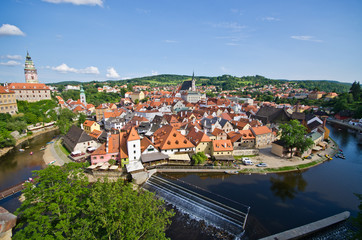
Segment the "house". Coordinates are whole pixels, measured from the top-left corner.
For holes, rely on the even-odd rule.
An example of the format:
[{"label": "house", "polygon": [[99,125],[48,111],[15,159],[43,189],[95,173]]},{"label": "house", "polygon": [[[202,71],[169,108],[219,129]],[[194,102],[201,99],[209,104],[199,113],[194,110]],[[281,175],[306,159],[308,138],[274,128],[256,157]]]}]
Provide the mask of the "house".
[{"label": "house", "polygon": [[149,138],[145,137],[141,140],[141,156],[142,164],[147,167],[157,165],[163,164],[167,164],[169,160],[169,156],[160,152],[159,151]]},{"label": "house", "polygon": [[131,93],[129,97],[130,97],[133,102],[137,101],[135,100],[139,100],[139,101],[145,98],[145,95],[143,91],[138,91]]},{"label": "house", "polygon": [[10,89],[4,88],[4,87],[0,85],[0,113],[8,113],[12,115],[16,113],[18,110],[17,103],[16,99],[15,92]]},{"label": "house", "polygon": [[215,124],[215,128],[217,128],[221,129],[225,132],[227,133],[233,131],[234,131],[233,125],[227,120],[222,118],[218,118],[217,122]]},{"label": "house", "polygon": [[218,128],[216,128],[213,132],[208,135],[211,138],[209,139],[216,140],[226,140],[227,138],[227,133],[222,130]]},{"label": "house", "polygon": [[95,148],[98,146],[97,142],[84,131],[80,128],[74,125],[69,129],[69,130],[65,136],[63,138],[63,143],[66,148],[71,152],[78,152],[85,153],[87,149],[87,148],[92,147],[90,148]]},{"label": "house", "polygon": [[255,137],[255,147],[257,148],[264,147],[271,144],[274,140],[275,135],[273,133],[271,129],[270,129],[266,126],[261,126],[259,127],[254,127],[250,128],[251,131]]},{"label": "house", "polygon": [[86,133],[89,134],[95,130],[96,130],[100,131],[100,126],[97,122],[89,120],[85,120],[85,122],[83,124],[83,128]]},{"label": "house", "polygon": [[194,152],[195,150],[195,146],[186,137],[182,135],[173,127],[169,125],[165,125],[154,132],[153,137],[154,141],[153,142],[156,147],[163,153],[169,155],[177,153],[187,153]]},{"label": "house", "polygon": [[289,113],[287,112],[285,108],[278,108],[266,106],[262,106],[256,114],[254,118],[259,120],[265,125],[270,125],[278,123],[285,123],[289,121],[290,119]]},{"label": "house", "polygon": [[118,108],[117,107],[115,104],[111,103],[104,103],[102,104],[101,104],[95,108],[96,117],[96,121],[98,122],[102,120],[104,113],[104,112],[109,111],[111,111]]},{"label": "house", "polygon": [[196,153],[200,152],[204,152],[206,154],[210,154],[211,156],[211,148],[212,142],[210,138],[204,132],[200,131],[195,128],[191,129],[186,137],[195,145],[195,151]]},{"label": "house", "polygon": [[[293,152],[291,152],[291,149],[285,147],[285,142],[282,140],[277,140],[272,143],[272,147],[271,152],[272,153],[280,157],[289,158],[293,156],[296,156],[301,154],[295,149],[297,148],[293,148]],[[304,157],[310,154],[311,153],[311,149],[309,149],[300,156],[303,157]]]},{"label": "house", "polygon": [[104,131],[98,130],[94,130],[88,135],[91,137],[98,141],[98,142],[103,143],[107,140],[107,133]]},{"label": "house", "polygon": [[255,146],[255,137],[251,131],[252,130],[241,130],[243,131],[235,132],[233,131],[228,133],[228,139],[230,139],[233,145],[234,150],[235,149],[239,149],[254,148]]},{"label": "house", "polygon": [[316,100],[322,98],[323,94],[323,92],[317,91],[313,91],[309,93],[308,98],[314,100]]},{"label": "house", "polygon": [[104,120],[104,129],[108,131],[111,131],[113,129],[119,130],[120,131],[125,125],[125,120],[122,118],[109,117],[107,120]]},{"label": "house", "polygon": [[212,143],[212,148],[211,155],[218,161],[233,161],[234,159],[232,155],[233,151],[233,147],[231,142],[228,138],[227,140],[213,140]]},{"label": "house", "polygon": [[91,154],[91,164],[94,165],[98,163],[102,163],[107,162],[111,159],[116,160],[122,167],[126,167],[127,171],[130,172],[142,171],[143,167],[140,160],[141,154],[141,149],[140,138],[135,128],[133,128],[128,131],[115,134],[108,134],[107,141]]}]

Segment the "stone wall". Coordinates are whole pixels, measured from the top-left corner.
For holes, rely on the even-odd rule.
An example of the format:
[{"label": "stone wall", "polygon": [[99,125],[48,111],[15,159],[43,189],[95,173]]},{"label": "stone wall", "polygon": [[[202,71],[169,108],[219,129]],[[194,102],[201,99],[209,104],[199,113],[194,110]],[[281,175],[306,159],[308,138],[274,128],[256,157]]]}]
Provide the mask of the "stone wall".
[{"label": "stone wall", "polygon": [[259,149],[234,149],[233,151],[233,155],[236,156],[254,155],[259,155]]},{"label": "stone wall", "polygon": [[15,227],[16,223],[17,217],[11,213],[10,214],[7,210],[0,206],[0,240],[11,240],[12,234],[12,228]]}]

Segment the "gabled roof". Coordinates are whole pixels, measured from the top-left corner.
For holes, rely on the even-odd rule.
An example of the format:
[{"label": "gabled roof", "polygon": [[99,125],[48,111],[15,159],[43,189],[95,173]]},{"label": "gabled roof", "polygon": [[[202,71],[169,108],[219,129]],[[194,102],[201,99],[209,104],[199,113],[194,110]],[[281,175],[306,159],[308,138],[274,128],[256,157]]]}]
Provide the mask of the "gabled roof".
[{"label": "gabled roof", "polygon": [[200,131],[196,131],[196,130],[194,127],[188,134],[186,137],[196,146],[201,142],[211,142],[211,140],[204,132]]},{"label": "gabled roof", "polygon": [[127,141],[129,141],[140,140],[140,136],[138,134],[137,130],[133,127],[132,127],[128,135],[128,137]]},{"label": "gabled roof", "polygon": [[153,136],[154,136],[155,146],[159,147],[161,150],[174,149],[187,148],[191,148],[195,147],[194,144],[193,144],[173,127],[169,125],[166,125],[156,131],[155,132]]},{"label": "gabled roof", "polygon": [[146,137],[144,137],[141,141],[141,152],[142,152],[146,149],[151,145],[151,146],[155,147],[153,143]]},{"label": "gabled roof", "polygon": [[241,135],[243,139],[244,140],[248,140],[255,139],[255,137],[250,129],[246,130],[240,130],[239,132]]},{"label": "gabled roof", "polygon": [[222,130],[217,128],[215,128],[213,132],[211,134],[215,136],[217,136],[223,133],[226,133]]},{"label": "gabled roof", "polygon": [[233,147],[230,140],[228,139],[226,140],[213,140],[212,142],[213,146],[213,150],[214,152],[225,151],[233,151]]},{"label": "gabled roof", "polygon": [[86,142],[94,140],[84,131],[78,127],[74,125],[73,125],[64,137],[64,141],[66,145],[73,149],[77,145],[75,144]]},{"label": "gabled roof", "polygon": [[232,131],[228,133],[227,132],[228,137],[232,143],[233,143],[241,139],[242,139],[242,134],[238,132]]},{"label": "gabled roof", "polygon": [[85,120],[84,124],[83,122],[83,126],[91,127],[94,123],[97,123],[94,121],[88,120]]},{"label": "gabled roof", "polygon": [[251,129],[255,136],[256,135],[260,135],[267,134],[272,132],[273,131],[266,126],[261,126],[259,127],[252,127]]},{"label": "gabled roof", "polygon": [[15,94],[13,93],[15,92],[10,89],[4,87],[0,85],[0,94]]}]

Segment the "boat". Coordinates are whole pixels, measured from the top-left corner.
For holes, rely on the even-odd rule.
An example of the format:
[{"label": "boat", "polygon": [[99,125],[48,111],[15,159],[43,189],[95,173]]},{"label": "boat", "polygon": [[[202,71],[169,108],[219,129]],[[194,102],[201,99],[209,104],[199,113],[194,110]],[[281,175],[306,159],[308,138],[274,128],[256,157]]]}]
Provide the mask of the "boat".
[{"label": "boat", "polygon": [[40,149],[40,151],[45,150],[47,148],[44,146],[43,145]]},{"label": "boat", "polygon": [[232,171],[231,170],[227,171],[224,171],[224,173],[229,174],[237,174],[240,172],[236,171]]},{"label": "boat", "polygon": [[30,152],[30,155],[33,155],[33,152]]},{"label": "boat", "polygon": [[24,152],[26,150],[24,149],[19,149],[20,152]]},{"label": "boat", "polygon": [[48,142],[45,144],[50,144],[54,142],[52,141]]},{"label": "boat", "polygon": [[51,165],[57,161],[55,160],[54,160],[49,163],[47,164],[50,165]]}]

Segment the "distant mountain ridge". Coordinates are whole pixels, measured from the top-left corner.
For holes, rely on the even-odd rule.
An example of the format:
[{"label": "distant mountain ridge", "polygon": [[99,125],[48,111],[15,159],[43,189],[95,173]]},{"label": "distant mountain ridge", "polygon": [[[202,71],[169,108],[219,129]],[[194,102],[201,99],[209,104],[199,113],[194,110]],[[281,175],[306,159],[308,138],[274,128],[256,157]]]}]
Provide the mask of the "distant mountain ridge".
[{"label": "distant mountain ridge", "polygon": [[[286,82],[296,83],[296,87],[305,88],[309,90],[318,89],[316,90],[331,92],[329,91],[342,92],[348,92],[351,86],[351,83],[345,83],[332,80],[298,80],[276,79],[270,79],[260,75],[237,77],[229,75],[224,75],[216,77],[200,76],[195,76],[196,81],[196,85],[205,85],[203,86],[213,85],[218,87],[223,90],[234,90],[243,86],[260,86],[272,84],[277,86]],[[148,76],[135,78],[124,80],[91,81],[90,82],[66,81],[50,84],[51,85],[73,85],[94,83],[114,85],[121,84],[145,85],[146,84],[152,86],[152,87],[166,85],[180,85],[183,81],[192,79],[192,76],[188,75],[164,74],[160,75]]]}]

